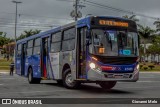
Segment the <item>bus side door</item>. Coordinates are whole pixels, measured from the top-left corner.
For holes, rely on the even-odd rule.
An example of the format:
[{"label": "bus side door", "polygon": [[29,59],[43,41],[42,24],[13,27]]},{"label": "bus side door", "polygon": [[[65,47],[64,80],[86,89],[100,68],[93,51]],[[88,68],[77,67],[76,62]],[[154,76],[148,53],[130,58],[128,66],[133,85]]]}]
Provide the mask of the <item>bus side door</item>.
[{"label": "bus side door", "polygon": [[22,45],[21,59],[21,75],[24,75],[25,73],[25,68],[26,54],[26,43],[25,43],[23,44]]},{"label": "bus side door", "polygon": [[17,44],[16,59],[15,57],[16,61],[15,62],[16,74],[21,75],[21,57],[22,49],[21,51],[22,44]]},{"label": "bus side door", "polygon": [[48,44],[49,38],[50,37],[44,37],[46,38],[42,38],[42,43],[41,56],[41,65],[42,69],[41,67],[42,74],[42,77],[47,78],[48,77],[47,73],[48,75],[47,71],[48,73],[48,64],[49,66],[48,62],[48,58],[47,60],[48,56],[49,52],[48,54],[49,49],[48,51],[49,42]]}]

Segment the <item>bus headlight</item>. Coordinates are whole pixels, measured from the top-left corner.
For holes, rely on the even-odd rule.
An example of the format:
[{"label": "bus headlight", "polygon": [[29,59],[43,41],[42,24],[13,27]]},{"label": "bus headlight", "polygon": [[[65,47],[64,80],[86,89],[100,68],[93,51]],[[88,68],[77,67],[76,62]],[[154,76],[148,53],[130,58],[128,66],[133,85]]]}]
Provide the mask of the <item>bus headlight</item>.
[{"label": "bus headlight", "polygon": [[139,64],[136,66],[137,70],[139,70]]},{"label": "bus headlight", "polygon": [[139,70],[140,67],[138,63],[134,70],[136,71]]},{"label": "bus headlight", "polygon": [[95,63],[91,62],[90,64],[89,62],[89,67],[92,69],[97,71],[100,72],[102,71],[100,66],[96,65]]},{"label": "bus headlight", "polygon": [[96,68],[96,64],[92,63],[89,64],[89,65],[91,69],[95,69]]}]

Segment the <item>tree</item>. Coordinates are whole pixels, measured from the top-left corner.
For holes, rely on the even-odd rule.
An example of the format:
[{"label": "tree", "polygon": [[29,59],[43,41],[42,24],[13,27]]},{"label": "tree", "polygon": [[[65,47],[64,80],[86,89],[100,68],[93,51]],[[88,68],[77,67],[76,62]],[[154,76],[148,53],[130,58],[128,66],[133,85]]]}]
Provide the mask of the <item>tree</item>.
[{"label": "tree", "polygon": [[154,25],[156,25],[156,30],[159,31],[160,31],[160,20],[158,20],[154,22]]},{"label": "tree", "polygon": [[156,32],[156,31],[147,26],[145,27],[141,25],[140,24],[138,31],[139,36],[143,37],[141,38],[145,40],[143,41],[149,40],[147,39],[152,39]]},{"label": "tree", "polygon": [[136,15],[133,15],[131,16],[126,15],[121,17],[132,20],[136,22],[139,22],[139,19],[136,18]]},{"label": "tree", "polygon": [[23,33],[16,39],[18,40],[31,36],[37,34],[41,32],[41,30],[36,30],[38,29],[34,30],[30,29],[32,30],[25,30],[24,33]]},{"label": "tree", "polygon": [[[145,27],[141,25],[139,25],[138,33],[141,38],[141,43],[145,44],[144,45],[144,55],[148,55],[148,51],[146,49],[146,43],[151,41],[148,40],[153,40],[153,38],[155,35],[155,30],[154,30],[147,26]],[[147,52],[147,53],[146,54],[146,52]]]},{"label": "tree", "polygon": [[160,60],[159,56],[160,54],[160,36],[158,35],[157,34],[154,38],[152,45],[148,47],[148,52],[153,55],[154,55],[154,59],[155,61],[155,57],[158,53],[158,63]]},{"label": "tree", "polygon": [[[136,18],[136,15],[132,15],[130,16],[126,15],[121,17],[123,17],[123,18],[132,20],[136,22],[140,22],[139,21],[139,20],[140,19]],[[138,28],[140,26],[142,26],[138,23],[137,24]]]},{"label": "tree", "polygon": [[144,56],[144,47],[141,45],[140,44],[139,51],[140,57],[140,61],[144,61],[142,59],[142,56]]},{"label": "tree", "polygon": [[154,59],[153,57],[155,63],[155,56],[157,54],[157,50],[156,45],[153,44],[149,46],[147,50],[147,53],[153,55],[154,55]]},{"label": "tree", "polygon": [[4,46],[2,45],[7,44],[11,41],[11,39],[6,37],[6,35],[2,36],[0,36],[0,46]]},{"label": "tree", "polygon": [[37,30],[37,29],[33,31],[33,34],[37,34],[41,32],[41,30]]}]

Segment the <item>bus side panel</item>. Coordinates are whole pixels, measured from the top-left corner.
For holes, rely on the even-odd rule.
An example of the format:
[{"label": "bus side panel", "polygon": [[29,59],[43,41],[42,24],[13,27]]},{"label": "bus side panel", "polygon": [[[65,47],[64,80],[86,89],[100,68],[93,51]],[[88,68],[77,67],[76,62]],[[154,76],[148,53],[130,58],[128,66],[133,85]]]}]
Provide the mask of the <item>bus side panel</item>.
[{"label": "bus side panel", "polygon": [[27,76],[28,75],[28,71],[29,67],[31,67],[33,71],[33,67],[32,64],[33,66],[32,60],[32,56],[27,56],[26,59],[26,68],[25,66],[26,71],[25,75]]},{"label": "bus side panel", "polygon": [[52,72],[49,72],[49,74],[54,76],[52,76],[53,78],[54,79],[61,79],[60,67],[60,63],[59,60],[60,62],[59,57],[59,53],[51,53],[49,54],[50,58],[51,67],[52,71],[51,69]]},{"label": "bus side panel", "polygon": [[33,73],[33,77],[37,78],[41,78],[41,74],[40,65],[40,55],[33,55],[32,58],[32,63]]},{"label": "bus side panel", "polygon": [[26,55],[25,64],[25,75],[27,78],[28,74],[28,69],[29,65],[28,61],[28,57]]},{"label": "bus side panel", "polygon": [[77,73],[76,68],[77,68],[76,63],[76,50],[77,49],[73,50],[71,56],[70,55],[71,59],[70,57],[71,65],[71,71],[73,79],[77,79],[77,75],[76,77]]},{"label": "bus side panel", "polygon": [[16,74],[21,75],[21,57],[17,57],[16,60]]},{"label": "bus side panel", "polygon": [[[62,56],[62,60],[59,61],[61,62],[60,65],[63,65],[62,68],[62,70],[65,64],[68,64],[70,67],[73,80],[74,79],[76,79],[76,67],[75,56],[73,55],[74,51],[75,50],[71,51],[67,51],[63,52],[61,56]],[[75,55],[76,55],[76,54],[75,53]]]}]

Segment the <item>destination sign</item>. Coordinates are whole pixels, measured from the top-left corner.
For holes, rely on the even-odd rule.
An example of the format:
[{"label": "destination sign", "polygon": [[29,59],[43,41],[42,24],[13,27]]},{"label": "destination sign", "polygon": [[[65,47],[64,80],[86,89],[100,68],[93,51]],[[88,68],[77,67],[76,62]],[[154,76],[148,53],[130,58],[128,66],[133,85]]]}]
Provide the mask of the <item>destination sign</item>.
[{"label": "destination sign", "polygon": [[120,21],[116,21],[106,20],[99,20],[99,24],[102,25],[112,26],[123,27],[129,27],[129,23]]}]

